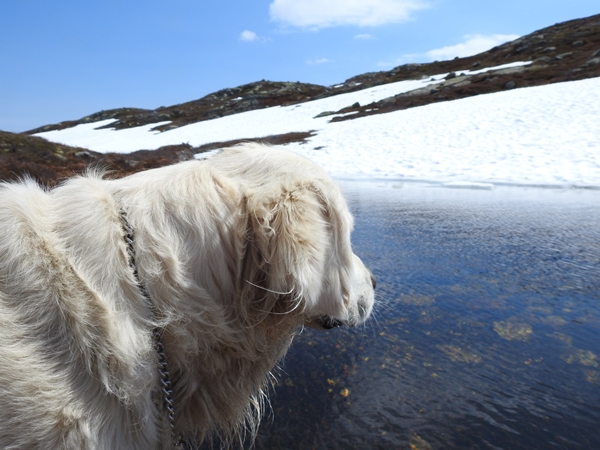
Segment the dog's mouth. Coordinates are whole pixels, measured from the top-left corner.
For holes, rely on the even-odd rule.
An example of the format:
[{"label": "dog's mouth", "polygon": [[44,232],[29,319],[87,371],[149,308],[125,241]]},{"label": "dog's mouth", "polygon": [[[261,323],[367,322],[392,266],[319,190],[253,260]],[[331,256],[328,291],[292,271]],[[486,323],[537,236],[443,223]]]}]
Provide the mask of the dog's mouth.
[{"label": "dog's mouth", "polygon": [[315,319],[314,320],[314,324],[323,329],[329,330],[330,329],[337,328],[343,326],[344,324],[343,322],[335,318],[328,316],[321,316]]}]

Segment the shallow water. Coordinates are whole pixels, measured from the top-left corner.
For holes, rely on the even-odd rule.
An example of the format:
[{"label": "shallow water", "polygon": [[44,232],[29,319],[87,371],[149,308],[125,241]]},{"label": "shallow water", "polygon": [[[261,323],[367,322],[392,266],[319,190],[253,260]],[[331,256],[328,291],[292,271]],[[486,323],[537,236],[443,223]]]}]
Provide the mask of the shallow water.
[{"label": "shallow water", "polygon": [[357,224],[353,236],[355,250],[378,277],[375,317],[358,330],[305,331],[295,339],[283,365],[279,383],[271,397],[273,416],[263,422],[257,442],[257,449],[569,449],[600,448],[600,229],[600,191],[500,187],[493,190],[454,189],[414,184],[341,182]]}]

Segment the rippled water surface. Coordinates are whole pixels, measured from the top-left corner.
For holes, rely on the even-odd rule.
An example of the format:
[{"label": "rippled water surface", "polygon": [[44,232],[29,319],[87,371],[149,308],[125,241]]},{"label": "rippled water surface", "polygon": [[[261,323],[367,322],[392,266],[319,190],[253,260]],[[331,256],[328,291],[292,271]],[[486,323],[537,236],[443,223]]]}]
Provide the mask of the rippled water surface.
[{"label": "rippled water surface", "polygon": [[295,341],[286,358],[277,388],[271,396],[273,416],[262,424],[257,449],[552,449],[600,449],[600,191],[503,188],[487,191],[452,189],[412,184],[342,182],[342,186],[357,221],[353,238],[355,250],[378,277],[376,314],[363,329],[322,332],[306,329]]}]

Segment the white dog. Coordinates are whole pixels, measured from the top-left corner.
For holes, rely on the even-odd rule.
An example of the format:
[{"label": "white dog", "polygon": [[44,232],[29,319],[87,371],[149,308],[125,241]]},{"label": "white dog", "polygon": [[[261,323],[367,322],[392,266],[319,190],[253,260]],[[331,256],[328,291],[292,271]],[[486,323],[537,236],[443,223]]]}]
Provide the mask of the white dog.
[{"label": "white dog", "polygon": [[[293,153],[257,145],[243,145],[199,161],[186,162],[114,180],[104,180],[94,174],[73,179],[48,192],[31,181],[0,185],[0,449],[171,449],[175,438],[198,442],[215,432],[231,437],[248,428],[255,433],[263,408],[264,392],[270,372],[284,354],[297,330],[304,325],[326,328],[363,323],[372,311],[374,279],[350,247],[352,220],[339,189],[325,173],[307,159]],[[172,421],[164,404],[172,401],[175,409]],[[166,357],[167,370],[157,368]]]}]

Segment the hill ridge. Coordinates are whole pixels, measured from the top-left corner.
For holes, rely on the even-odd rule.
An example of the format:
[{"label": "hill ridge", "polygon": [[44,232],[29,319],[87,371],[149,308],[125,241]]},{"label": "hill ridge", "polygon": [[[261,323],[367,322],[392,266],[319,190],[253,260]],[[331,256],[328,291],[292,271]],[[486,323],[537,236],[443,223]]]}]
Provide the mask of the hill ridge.
[{"label": "hill ridge", "polygon": [[325,86],[298,82],[258,81],[231,88],[225,88],[195,100],[166,107],[162,106],[153,110],[134,108],[119,108],[98,112],[77,120],[71,120],[35,128],[24,133],[31,134],[63,129],[86,123],[109,119],[116,119],[104,128],[123,129],[163,122],[170,122],[155,126],[156,131],[166,131],[193,123],[247,111],[275,106],[286,106],[399,81],[422,78],[469,69],[482,69],[522,61],[532,61],[532,68],[521,71],[495,74],[496,80],[486,80],[486,76],[470,80],[468,89],[454,82],[445,85],[431,96],[429,91],[411,95],[410,102],[403,99],[387,100],[378,105],[366,105],[345,109],[343,113],[356,112],[356,116],[336,120],[346,120],[367,115],[365,110],[370,108],[369,114],[375,114],[474,95],[499,91],[506,88],[525,87],[600,76],[600,14],[581,19],[576,19],[552,25],[473,56],[428,63],[408,63],[387,71],[371,72],[355,76],[335,85]]}]

